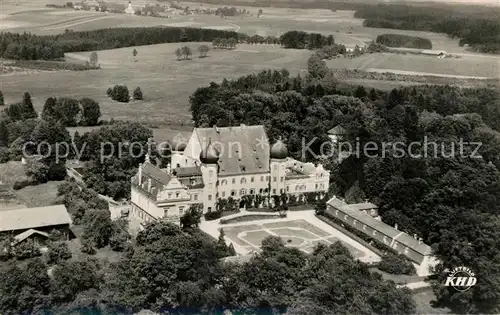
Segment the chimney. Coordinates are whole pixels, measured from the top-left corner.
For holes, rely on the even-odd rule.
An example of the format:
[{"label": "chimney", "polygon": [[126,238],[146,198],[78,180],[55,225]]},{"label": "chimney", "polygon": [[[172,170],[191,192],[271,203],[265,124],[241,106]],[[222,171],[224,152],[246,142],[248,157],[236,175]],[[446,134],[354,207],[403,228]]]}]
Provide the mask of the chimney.
[{"label": "chimney", "polygon": [[419,238],[418,240],[418,244],[421,244],[422,242],[422,238]]},{"label": "chimney", "polygon": [[215,124],[213,127],[216,133],[219,134],[220,132],[217,126]]},{"label": "chimney", "polygon": [[166,172],[169,174],[171,174],[171,166],[169,162],[167,165]]},{"label": "chimney", "polygon": [[394,227],[397,231],[398,229],[398,225],[399,224],[395,223]]},{"label": "chimney", "polygon": [[416,241],[418,239],[417,234],[414,234],[413,236]]},{"label": "chimney", "polygon": [[141,163],[139,164],[138,173],[138,183],[139,187],[141,185],[142,177],[142,170],[143,164]]}]

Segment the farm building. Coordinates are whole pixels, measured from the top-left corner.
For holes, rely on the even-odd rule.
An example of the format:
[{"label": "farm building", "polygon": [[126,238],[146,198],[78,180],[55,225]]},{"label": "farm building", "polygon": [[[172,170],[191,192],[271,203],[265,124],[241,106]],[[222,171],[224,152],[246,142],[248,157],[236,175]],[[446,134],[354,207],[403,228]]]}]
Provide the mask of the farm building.
[{"label": "farm building", "polygon": [[371,208],[371,205],[365,204],[360,208],[355,205],[348,205],[335,197],[327,202],[327,208],[325,216],[329,218],[335,219],[369,237],[373,240],[388,247],[398,254],[402,254],[415,264],[418,276],[427,276],[431,274],[430,268],[437,265],[438,261],[432,255],[431,247],[425,244],[415,236],[411,236],[404,232],[382,222],[376,219],[371,215],[367,215],[364,211],[360,211],[361,208]]},{"label": "farm building", "polygon": [[55,230],[59,231],[65,239],[69,239],[73,238],[73,234],[70,229],[71,219],[64,205],[54,205],[54,206],[0,210],[0,234],[9,234],[14,235],[14,245],[28,239],[32,239],[36,242],[41,243],[48,238],[49,233]]},{"label": "farm building", "polygon": [[422,54],[427,55],[439,57],[437,56],[445,56],[447,54],[446,51],[438,50],[424,50],[423,49]]}]

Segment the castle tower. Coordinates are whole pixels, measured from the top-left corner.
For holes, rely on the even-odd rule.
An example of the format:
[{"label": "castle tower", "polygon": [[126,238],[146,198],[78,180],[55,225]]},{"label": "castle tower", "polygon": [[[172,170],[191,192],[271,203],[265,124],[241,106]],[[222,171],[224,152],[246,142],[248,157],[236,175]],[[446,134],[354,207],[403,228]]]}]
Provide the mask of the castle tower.
[{"label": "castle tower", "polygon": [[209,138],[209,143],[200,153],[199,158],[201,162],[201,169],[204,186],[203,193],[203,198],[204,212],[213,211],[217,210],[215,208],[217,196],[218,165],[219,157],[219,152],[212,144]]},{"label": "castle tower", "polygon": [[271,146],[270,153],[270,167],[271,171],[270,186],[270,196],[279,195],[286,192],[285,186],[286,164],[286,159],[288,155],[288,151],[285,145],[280,138],[276,143]]},{"label": "castle tower", "polygon": [[183,167],[187,166],[185,162],[184,154],[184,150],[185,150],[187,145],[187,141],[184,139],[179,137],[175,137],[170,143],[171,147],[170,146],[171,152],[171,160],[172,168],[174,169],[178,167]]}]

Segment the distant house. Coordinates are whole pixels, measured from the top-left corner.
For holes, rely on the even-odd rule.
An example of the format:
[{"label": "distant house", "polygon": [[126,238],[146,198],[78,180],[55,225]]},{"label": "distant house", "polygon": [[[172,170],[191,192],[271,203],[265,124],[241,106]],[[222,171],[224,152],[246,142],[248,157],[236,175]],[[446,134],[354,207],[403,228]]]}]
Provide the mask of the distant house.
[{"label": "distant house", "polygon": [[135,12],[133,8],[132,7],[131,1],[129,1],[128,6],[125,10],[124,12],[127,14],[129,14],[133,15]]},{"label": "distant house", "polygon": [[341,137],[346,135],[347,133],[347,131],[340,125],[338,125],[334,127],[327,131],[327,133],[329,137],[332,141],[333,143],[337,143],[340,139]]},{"label": "distant house", "polygon": [[446,51],[436,50],[424,50],[423,49],[422,54],[427,55],[439,57],[440,56],[445,56],[447,54]]},{"label": "distant house", "polygon": [[393,227],[372,217],[372,215],[367,215],[360,209],[370,209],[373,207],[369,204],[361,204],[361,206],[347,205],[335,197],[327,202],[327,208],[325,216],[342,222],[343,225],[347,225],[364,234],[380,244],[383,244],[397,253],[405,256],[415,264],[418,276],[426,276],[431,275],[431,267],[437,265],[438,261],[432,254],[431,247],[425,244],[415,236],[411,236],[404,232],[397,229],[397,226]]},{"label": "distant house", "polygon": [[14,245],[29,239],[33,239],[40,242],[48,238],[49,233],[56,229],[60,233],[64,239],[70,239],[75,237],[70,229],[71,219],[64,205],[53,205],[53,206],[29,208],[24,208],[0,210],[0,235],[14,235]]}]

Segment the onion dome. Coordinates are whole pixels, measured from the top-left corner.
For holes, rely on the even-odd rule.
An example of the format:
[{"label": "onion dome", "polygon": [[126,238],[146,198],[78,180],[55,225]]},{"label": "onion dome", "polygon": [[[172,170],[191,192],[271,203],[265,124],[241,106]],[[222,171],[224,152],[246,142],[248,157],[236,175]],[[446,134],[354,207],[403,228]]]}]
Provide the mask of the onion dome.
[{"label": "onion dome", "polygon": [[184,151],[187,145],[187,141],[181,137],[176,137],[171,141],[170,142],[172,151]]},{"label": "onion dome", "polygon": [[206,148],[201,151],[199,157],[201,162],[205,164],[217,164],[219,158],[219,154],[218,150],[213,147],[210,141]]},{"label": "onion dome", "polygon": [[280,139],[274,144],[273,144],[270,150],[270,157],[273,159],[285,159],[288,155],[288,151],[286,146]]}]

